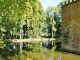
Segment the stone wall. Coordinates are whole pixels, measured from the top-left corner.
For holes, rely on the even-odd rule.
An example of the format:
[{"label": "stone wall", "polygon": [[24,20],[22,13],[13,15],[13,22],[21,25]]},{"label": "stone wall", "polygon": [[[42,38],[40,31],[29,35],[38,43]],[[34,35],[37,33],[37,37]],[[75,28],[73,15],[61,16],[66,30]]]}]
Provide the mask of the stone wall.
[{"label": "stone wall", "polygon": [[64,48],[70,50],[76,51],[80,52],[80,0],[72,0],[72,2],[71,2],[68,0],[68,3],[64,2],[64,5],[62,5],[62,29],[63,41],[62,48]]}]

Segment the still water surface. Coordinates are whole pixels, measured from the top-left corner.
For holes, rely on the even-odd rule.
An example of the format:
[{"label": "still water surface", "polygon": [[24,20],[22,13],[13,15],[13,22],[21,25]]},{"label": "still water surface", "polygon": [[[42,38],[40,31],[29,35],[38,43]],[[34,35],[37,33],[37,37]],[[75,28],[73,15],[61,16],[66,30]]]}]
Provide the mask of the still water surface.
[{"label": "still water surface", "polygon": [[[62,60],[80,60],[80,55],[73,54],[65,52],[61,52],[60,51]],[[56,51],[56,53],[57,53],[57,52]]]},{"label": "still water surface", "polygon": [[[78,55],[66,52],[56,51],[55,50],[54,54],[49,50],[46,51],[49,53],[45,53],[45,59],[43,60],[80,60],[80,55]],[[53,57],[53,55],[54,55],[54,56]]]}]

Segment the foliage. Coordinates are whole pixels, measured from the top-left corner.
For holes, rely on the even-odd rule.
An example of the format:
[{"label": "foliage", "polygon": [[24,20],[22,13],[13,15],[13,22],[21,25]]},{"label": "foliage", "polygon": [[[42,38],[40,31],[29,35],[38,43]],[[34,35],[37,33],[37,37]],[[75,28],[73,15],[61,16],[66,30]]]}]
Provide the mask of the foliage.
[{"label": "foliage", "polygon": [[[52,35],[52,32],[53,32],[53,37],[55,37],[55,38],[60,38],[61,37],[61,22],[63,21],[61,20],[61,14],[62,14],[61,5],[62,3],[60,3],[58,6],[50,6],[46,9],[46,16],[48,17],[46,18],[46,25],[48,27],[48,31],[50,30],[50,33],[49,34]],[[50,26],[53,26],[50,28]],[[52,30],[50,30],[51,28]],[[53,31],[51,32],[51,31]]]},{"label": "foliage", "polygon": [[54,20],[55,18],[56,24],[56,28],[57,30],[55,34],[56,36],[54,37],[58,38],[61,38],[62,34],[62,27],[61,29],[62,25],[61,27],[62,21],[62,11],[61,6],[62,8],[62,2],[60,2],[57,7],[59,11],[59,13],[55,15]]},{"label": "foliage", "polygon": [[[19,34],[19,32],[23,25],[26,24],[28,28],[29,27],[32,27],[34,32],[34,35],[36,35],[36,37],[40,37],[40,35],[42,28],[43,24],[42,23],[45,17],[43,9],[41,3],[37,0],[31,0],[33,1],[27,0],[13,0],[15,1],[11,0],[10,1],[8,0],[1,0],[0,3],[0,29],[1,27],[0,32],[1,30],[2,34],[0,34],[2,37],[3,35],[3,34],[7,35],[9,33],[10,33],[9,36],[13,35],[12,34],[16,35],[14,34]],[[33,35],[33,33],[29,32],[31,33],[31,34],[27,36]],[[27,20],[27,23],[24,21]],[[6,32],[7,34],[4,33],[2,32]],[[28,29],[27,31],[29,31]]]}]

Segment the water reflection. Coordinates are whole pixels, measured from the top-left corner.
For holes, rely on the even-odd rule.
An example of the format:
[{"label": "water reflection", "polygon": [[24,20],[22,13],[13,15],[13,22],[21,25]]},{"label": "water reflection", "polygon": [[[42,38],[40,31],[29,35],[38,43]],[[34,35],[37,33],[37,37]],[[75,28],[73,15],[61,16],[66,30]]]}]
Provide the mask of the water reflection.
[{"label": "water reflection", "polygon": [[[43,48],[44,52],[43,57],[44,60],[61,60],[61,52],[60,52],[56,54],[54,51],[55,47],[53,47],[47,43],[42,43]],[[48,46],[51,47],[53,48],[48,48]]]},{"label": "water reflection", "polygon": [[66,52],[60,51],[56,51],[52,52],[51,49],[45,49],[44,58],[44,60],[80,60],[80,55],[78,55]]},{"label": "water reflection", "polygon": [[58,60],[61,60],[61,57],[58,57]]},{"label": "water reflection", "polygon": [[53,60],[80,60],[80,55],[78,55],[66,52],[58,51],[57,50],[54,54],[56,55],[53,57]]},{"label": "water reflection", "polygon": [[48,58],[48,60],[54,60],[52,58]]},{"label": "water reflection", "polygon": [[[48,58],[48,60],[54,60],[54,58]],[[59,58],[56,60],[61,60],[61,58]]]},{"label": "water reflection", "polygon": [[49,54],[45,54],[45,59],[43,60],[80,60],[80,55],[78,55],[66,52],[56,51],[53,53],[49,50],[47,50],[47,53]]}]

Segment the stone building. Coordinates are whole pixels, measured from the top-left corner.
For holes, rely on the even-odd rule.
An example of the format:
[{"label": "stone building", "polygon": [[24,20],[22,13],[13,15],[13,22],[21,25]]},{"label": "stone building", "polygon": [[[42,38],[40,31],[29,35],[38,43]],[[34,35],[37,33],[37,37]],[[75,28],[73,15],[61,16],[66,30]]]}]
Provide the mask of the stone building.
[{"label": "stone building", "polygon": [[64,4],[62,6],[62,33],[63,39],[62,48],[69,50],[74,51],[80,52],[80,0],[72,0],[72,2],[70,2],[70,0],[67,1],[69,2],[64,2]]}]

